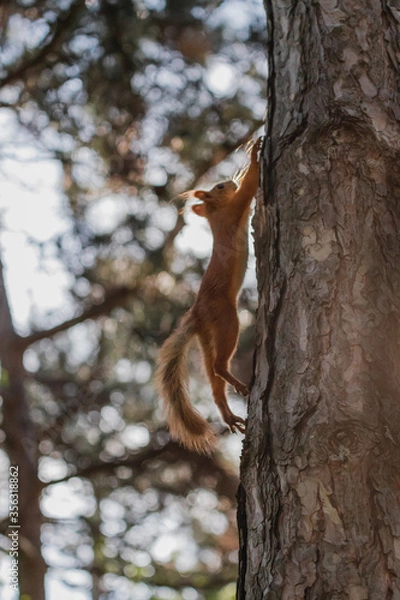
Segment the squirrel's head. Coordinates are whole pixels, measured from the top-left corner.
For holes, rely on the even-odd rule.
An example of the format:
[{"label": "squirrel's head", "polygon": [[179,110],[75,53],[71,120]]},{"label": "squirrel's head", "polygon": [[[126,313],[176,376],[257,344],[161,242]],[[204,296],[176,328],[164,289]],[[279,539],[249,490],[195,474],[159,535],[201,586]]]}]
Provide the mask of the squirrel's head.
[{"label": "squirrel's head", "polygon": [[193,196],[202,201],[202,203],[193,205],[192,210],[199,216],[207,217],[214,212],[228,204],[234,196],[237,189],[237,185],[232,180],[217,184],[209,191],[198,190],[194,192]]}]

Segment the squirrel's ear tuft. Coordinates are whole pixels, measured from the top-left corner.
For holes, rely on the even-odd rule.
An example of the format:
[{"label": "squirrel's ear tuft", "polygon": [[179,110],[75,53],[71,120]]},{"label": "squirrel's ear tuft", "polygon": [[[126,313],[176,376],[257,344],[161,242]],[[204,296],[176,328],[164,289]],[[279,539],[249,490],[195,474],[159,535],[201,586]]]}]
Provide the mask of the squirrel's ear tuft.
[{"label": "squirrel's ear tuft", "polygon": [[204,217],[206,217],[206,208],[204,203],[200,204],[196,204],[191,207],[193,212],[199,216]]}]

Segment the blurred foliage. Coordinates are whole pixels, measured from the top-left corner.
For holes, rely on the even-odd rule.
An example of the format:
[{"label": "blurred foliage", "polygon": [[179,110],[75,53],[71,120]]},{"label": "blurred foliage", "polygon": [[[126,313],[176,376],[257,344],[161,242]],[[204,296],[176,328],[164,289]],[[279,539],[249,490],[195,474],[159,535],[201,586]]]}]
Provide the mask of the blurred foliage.
[{"label": "blurred foliage", "polygon": [[[91,598],[226,600],[234,597],[236,570],[235,498],[237,479],[231,457],[237,457],[238,442],[230,436],[221,436],[221,452],[212,459],[191,455],[169,439],[151,380],[157,348],[193,300],[205,263],[192,252],[174,253],[174,241],[184,225],[175,196],[199,183],[231,176],[244,162],[244,154],[231,154],[262,125],[265,104],[265,22],[261,2],[236,0],[197,2],[188,0],[20,0],[0,5],[0,112],[18,120],[18,129],[34,142],[38,156],[57,161],[63,174],[60,192],[67,227],[44,243],[28,239],[40,256],[43,270],[50,259],[68,274],[71,289],[61,310],[48,314],[35,307],[24,336],[26,386],[31,414],[39,442],[39,472],[43,485],[43,553],[51,574],[73,589],[86,589]],[[198,407],[223,430],[203,378],[192,381],[193,397],[198,399]],[[249,380],[253,337],[248,331],[236,366]],[[254,291],[245,291],[242,318],[247,326],[254,307]],[[0,143],[0,163],[14,148]],[[194,372],[199,371],[194,353]]]}]

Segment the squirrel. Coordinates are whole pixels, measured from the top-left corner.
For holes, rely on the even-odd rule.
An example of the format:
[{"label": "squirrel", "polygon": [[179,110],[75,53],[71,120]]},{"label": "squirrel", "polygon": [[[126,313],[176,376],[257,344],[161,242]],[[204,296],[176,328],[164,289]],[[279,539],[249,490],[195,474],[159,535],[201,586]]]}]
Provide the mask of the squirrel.
[{"label": "squirrel", "polygon": [[213,250],[209,265],[203,277],[195,303],[182,318],[178,327],[164,343],[160,351],[157,363],[156,382],[159,393],[163,399],[172,438],[179,440],[183,446],[200,453],[211,454],[216,444],[216,436],[211,426],[192,406],[188,394],[187,352],[190,340],[196,335],[200,344],[207,375],[211,385],[215,402],[231,432],[245,432],[245,420],[233,414],[228,405],[226,394],[226,383],[231,384],[237,392],[246,397],[249,393],[248,387],[230,373],[230,360],[237,347],[239,328],[237,309],[237,297],[243,281],[247,264],[248,246],[248,228],[250,204],[258,189],[259,177],[258,153],[262,144],[262,137],[252,147],[249,167],[241,179],[238,187],[232,180],[217,184],[209,191],[196,190],[192,195],[201,202],[191,206],[194,212],[208,220],[213,236]]}]

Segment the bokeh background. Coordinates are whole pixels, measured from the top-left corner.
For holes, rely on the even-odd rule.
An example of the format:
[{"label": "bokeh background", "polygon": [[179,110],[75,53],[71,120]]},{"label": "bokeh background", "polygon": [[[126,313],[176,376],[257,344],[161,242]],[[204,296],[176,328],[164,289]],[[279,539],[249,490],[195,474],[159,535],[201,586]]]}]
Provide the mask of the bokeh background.
[{"label": "bokeh background", "polygon": [[[18,597],[9,587],[8,473],[20,436],[29,441],[41,488],[38,500],[41,554],[47,564],[46,599],[227,600],[234,598],[237,567],[236,498],[241,436],[228,434],[218,415],[196,351],[191,355],[191,398],[220,433],[219,451],[212,458],[191,454],[170,440],[152,378],[157,349],[194,299],[213,243],[206,224],[183,207],[179,194],[194,187],[206,187],[231,176],[246,164],[245,143],[259,132],[265,115],[266,47],[265,15],[262,0],[191,1],[187,0],[16,0],[0,5],[0,249],[1,269],[0,354],[1,361],[0,394],[3,418],[0,425],[0,597],[5,600]],[[241,339],[233,370],[246,382],[251,378],[256,283],[250,267],[240,302]],[[6,408],[13,377],[17,379],[15,402],[25,412],[22,425]],[[244,401],[229,391],[233,411],[245,415]],[[15,353],[24,361],[16,375],[8,365],[7,358]]]}]

